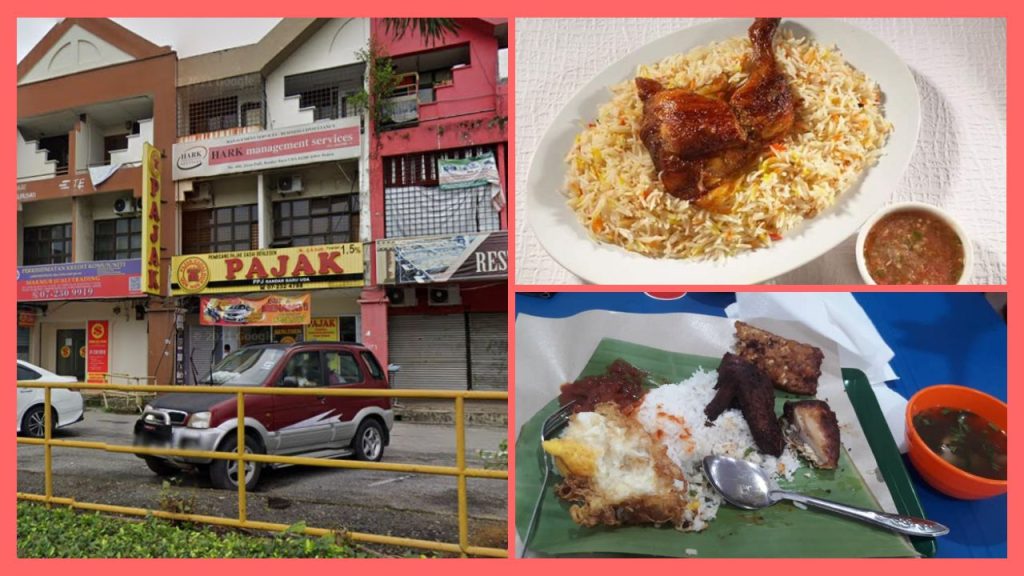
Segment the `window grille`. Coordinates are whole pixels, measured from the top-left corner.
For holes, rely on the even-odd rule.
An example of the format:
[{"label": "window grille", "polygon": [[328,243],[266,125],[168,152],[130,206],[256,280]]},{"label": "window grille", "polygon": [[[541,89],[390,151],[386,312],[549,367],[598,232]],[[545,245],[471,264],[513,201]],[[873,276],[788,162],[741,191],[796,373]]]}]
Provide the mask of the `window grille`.
[{"label": "window grille", "polygon": [[263,126],[265,122],[265,91],[262,77],[257,73],[228,78],[181,87],[178,91],[178,137],[249,126]]},{"label": "window grille", "polygon": [[349,104],[349,98],[363,89],[363,64],[355,64],[289,76],[285,77],[285,97],[299,96],[299,108],[314,110],[314,120],[333,119],[357,115],[359,111]]},{"label": "window grille", "polygon": [[495,152],[492,147],[474,147],[462,149],[415,154],[384,158],[386,238],[458,234],[500,230],[500,216],[491,203],[495,188],[489,185],[453,190],[443,190],[439,187],[438,172],[438,161],[439,157],[462,158],[481,155],[486,152]]}]

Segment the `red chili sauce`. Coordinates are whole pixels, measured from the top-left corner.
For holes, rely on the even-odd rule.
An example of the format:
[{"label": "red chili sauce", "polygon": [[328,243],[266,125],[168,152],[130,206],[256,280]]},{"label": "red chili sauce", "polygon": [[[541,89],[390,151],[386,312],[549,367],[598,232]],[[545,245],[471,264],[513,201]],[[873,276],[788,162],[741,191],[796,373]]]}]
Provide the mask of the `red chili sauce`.
[{"label": "red chili sauce", "polygon": [[573,382],[562,384],[559,402],[562,405],[574,400],[573,412],[593,411],[596,405],[605,402],[613,402],[618,405],[621,411],[628,414],[641,402],[646,392],[643,385],[647,374],[622,359],[617,359],[608,368],[605,374],[583,377]]},{"label": "red chili sauce", "polygon": [[892,213],[879,220],[870,230],[864,245],[864,256],[869,273],[877,284],[956,284],[963,274],[965,253],[961,239],[949,225],[931,213],[921,210],[905,210]]}]

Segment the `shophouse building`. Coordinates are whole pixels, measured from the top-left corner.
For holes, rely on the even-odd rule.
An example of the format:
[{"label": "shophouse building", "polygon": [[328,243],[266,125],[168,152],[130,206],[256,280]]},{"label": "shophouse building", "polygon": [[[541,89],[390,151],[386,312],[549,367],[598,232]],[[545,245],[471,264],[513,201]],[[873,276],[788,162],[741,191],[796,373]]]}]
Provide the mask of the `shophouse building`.
[{"label": "shophouse building", "polygon": [[459,30],[434,43],[423,39],[414,31],[396,35],[383,20],[373,20],[373,38],[391,59],[399,79],[379,130],[370,125],[370,231],[372,236],[373,272],[361,298],[364,339],[385,361],[402,366],[396,384],[404,388],[506,389],[507,385],[507,124],[507,24],[504,20],[458,19]]},{"label": "shophouse building", "polygon": [[[112,374],[144,380],[170,378],[173,362],[170,346],[174,336],[174,306],[161,296],[167,292],[160,271],[165,269],[174,253],[175,230],[173,209],[174,193],[169,171],[160,169],[160,152],[151,157],[155,213],[142,214],[144,142],[169,155],[175,136],[175,54],[170,48],[155,45],[109,20],[67,18],[55,26],[19,63],[17,73],[17,161],[18,357],[59,373],[102,381]],[[143,233],[154,235],[151,254],[144,253]],[[161,223],[160,208],[171,223]]]}]

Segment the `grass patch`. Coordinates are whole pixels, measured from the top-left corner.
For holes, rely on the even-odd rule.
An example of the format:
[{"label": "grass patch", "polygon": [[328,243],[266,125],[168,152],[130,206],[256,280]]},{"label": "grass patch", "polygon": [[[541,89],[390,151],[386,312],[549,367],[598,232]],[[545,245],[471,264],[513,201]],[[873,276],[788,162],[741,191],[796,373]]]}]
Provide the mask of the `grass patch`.
[{"label": "grass patch", "polygon": [[141,520],[132,520],[90,512],[79,512],[61,505],[49,509],[39,504],[19,502],[17,506],[17,556],[25,558],[342,558],[365,557],[374,555],[334,537],[314,538],[297,533],[302,529],[301,523],[284,533],[267,536],[255,535],[236,530],[169,522],[151,517]]}]

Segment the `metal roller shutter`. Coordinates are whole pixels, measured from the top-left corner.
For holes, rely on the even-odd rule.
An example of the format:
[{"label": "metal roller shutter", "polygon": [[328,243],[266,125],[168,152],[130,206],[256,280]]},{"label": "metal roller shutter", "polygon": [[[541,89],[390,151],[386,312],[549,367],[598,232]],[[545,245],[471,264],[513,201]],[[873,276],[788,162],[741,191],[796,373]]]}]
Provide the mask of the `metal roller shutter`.
[{"label": "metal roller shutter", "polygon": [[507,390],[507,346],[508,342],[507,315],[503,313],[496,314],[486,313],[471,313],[469,317],[470,332],[471,390]]},{"label": "metal roller shutter", "polygon": [[467,389],[467,372],[465,322],[462,314],[451,315],[395,316],[389,317],[389,362],[400,365],[401,369],[397,376],[396,388],[431,389]]},{"label": "metal roller shutter", "polygon": [[192,316],[187,325],[186,345],[190,348],[186,351],[186,365],[185,370],[187,383],[192,384],[204,382],[209,378],[213,360],[215,360],[214,352],[216,347],[216,331],[214,326],[204,326],[199,323],[198,316]]}]

